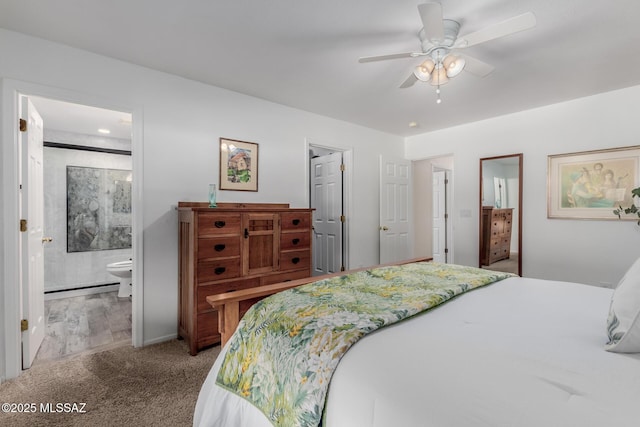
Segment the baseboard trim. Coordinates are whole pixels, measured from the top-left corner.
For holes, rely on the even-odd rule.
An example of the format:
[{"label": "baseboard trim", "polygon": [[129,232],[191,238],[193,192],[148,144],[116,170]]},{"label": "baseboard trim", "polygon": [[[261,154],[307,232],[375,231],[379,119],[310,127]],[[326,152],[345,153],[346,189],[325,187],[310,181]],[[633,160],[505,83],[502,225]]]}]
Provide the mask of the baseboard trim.
[{"label": "baseboard trim", "polygon": [[74,286],[76,287],[61,286],[45,289],[44,294],[51,294],[61,292],[78,290],[82,289],[97,288],[113,285],[117,285],[121,282],[105,282],[101,283],[96,283]]},{"label": "baseboard trim", "polygon": [[63,290],[52,292],[45,292],[44,299],[45,301],[89,295],[100,293],[103,293],[117,291],[119,290],[119,284],[108,284],[95,287],[80,288],[69,290]]},{"label": "baseboard trim", "polygon": [[143,342],[143,346],[147,346],[164,342],[169,341],[170,341],[177,338],[178,336],[176,332],[175,334],[171,334],[149,340],[144,340]]}]

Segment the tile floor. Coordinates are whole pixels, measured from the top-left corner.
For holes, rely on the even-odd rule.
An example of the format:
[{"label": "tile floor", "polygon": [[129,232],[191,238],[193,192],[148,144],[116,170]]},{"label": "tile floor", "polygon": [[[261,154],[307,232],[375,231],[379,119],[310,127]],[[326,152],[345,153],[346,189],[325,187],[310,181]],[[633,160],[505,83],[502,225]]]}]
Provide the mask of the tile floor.
[{"label": "tile floor", "polygon": [[55,360],[88,351],[97,351],[120,345],[131,345],[131,301],[127,298],[117,298],[117,292],[109,292],[89,295],[45,301],[46,335],[38,353],[35,362]]}]

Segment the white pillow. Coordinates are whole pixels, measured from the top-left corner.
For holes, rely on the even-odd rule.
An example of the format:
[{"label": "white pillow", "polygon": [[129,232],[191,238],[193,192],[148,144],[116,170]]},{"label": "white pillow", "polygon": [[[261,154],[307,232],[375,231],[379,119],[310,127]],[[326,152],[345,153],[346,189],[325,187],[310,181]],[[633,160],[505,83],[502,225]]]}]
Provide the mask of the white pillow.
[{"label": "white pillow", "polygon": [[607,328],[609,341],[605,346],[605,350],[620,353],[633,353],[640,352],[640,258],[628,270],[617,286],[612,297],[607,323]]}]

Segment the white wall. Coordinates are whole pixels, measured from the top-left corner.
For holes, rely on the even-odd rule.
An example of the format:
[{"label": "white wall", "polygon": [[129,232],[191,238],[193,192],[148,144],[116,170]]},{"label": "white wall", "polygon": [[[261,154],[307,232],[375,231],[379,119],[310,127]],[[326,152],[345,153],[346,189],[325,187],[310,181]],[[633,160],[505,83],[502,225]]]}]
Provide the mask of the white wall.
[{"label": "white wall", "polygon": [[[325,142],[333,147],[353,149],[352,215],[349,227],[351,246],[349,257],[352,268],[378,263],[378,158],[379,154],[401,157],[403,153],[402,138],[236,93],[9,31],[0,29],[0,58],[12,58],[0,61],[0,77],[54,88],[100,101],[104,109],[124,104],[141,109],[144,117],[143,138],[144,163],[143,167],[144,297],[144,343],[175,337],[177,328],[177,234],[177,201],[207,201],[208,183],[218,181],[219,159],[219,136],[258,143],[260,156],[259,193],[218,191],[219,202],[287,202],[293,207],[308,207],[305,138]],[[135,138],[133,152],[135,168]],[[14,282],[2,286],[15,286]]]},{"label": "white wall", "polygon": [[511,235],[511,244],[510,242],[511,253],[518,251],[518,233],[513,231],[517,231],[517,225],[519,221],[519,210],[518,206],[519,194],[519,165],[506,165],[504,169],[507,186],[507,208],[513,208],[512,222],[513,228]]},{"label": "white wall", "polygon": [[[640,86],[607,93],[407,138],[405,147],[407,158],[418,159],[453,153],[455,166],[454,173],[455,180],[453,216],[455,231],[456,263],[476,266],[478,257],[479,158],[523,152],[523,276],[573,281],[605,286],[614,286],[633,261],[640,256],[640,227],[629,221],[599,221],[548,219],[546,211],[547,155],[634,145],[639,144],[640,122],[637,117],[637,106],[640,102]],[[464,216],[465,211],[473,214],[469,217]]]},{"label": "white wall", "polygon": [[483,176],[482,183],[483,187],[482,196],[482,206],[491,206],[495,207],[496,195],[494,180],[495,177],[505,178],[504,167],[500,163],[488,161],[483,163]]}]

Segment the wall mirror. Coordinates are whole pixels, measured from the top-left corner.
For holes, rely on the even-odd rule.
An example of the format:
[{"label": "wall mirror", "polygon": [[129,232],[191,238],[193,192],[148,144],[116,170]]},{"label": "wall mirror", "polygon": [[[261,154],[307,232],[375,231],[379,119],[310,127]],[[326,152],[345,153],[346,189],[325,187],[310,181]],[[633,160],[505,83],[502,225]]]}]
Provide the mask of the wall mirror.
[{"label": "wall mirror", "polygon": [[522,274],[522,177],[523,153],[480,159],[480,191],[479,264],[480,268]]}]

